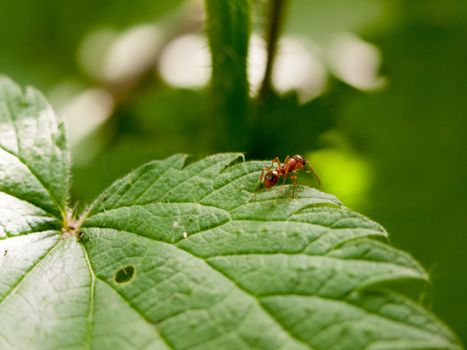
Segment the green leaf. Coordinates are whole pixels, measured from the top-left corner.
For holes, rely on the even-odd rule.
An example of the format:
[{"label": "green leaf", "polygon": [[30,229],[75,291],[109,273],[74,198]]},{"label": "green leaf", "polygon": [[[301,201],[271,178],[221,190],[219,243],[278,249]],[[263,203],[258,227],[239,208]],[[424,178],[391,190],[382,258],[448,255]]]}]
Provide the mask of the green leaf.
[{"label": "green leaf", "polygon": [[[175,348],[222,348],[229,344],[234,348],[360,349],[368,346],[380,349],[456,348],[456,340],[438,321],[409,300],[390,291],[370,288],[382,282],[411,278],[426,279],[425,271],[409,256],[371,238],[385,238],[387,234],[380,226],[342,206],[334,197],[306,187],[300,187],[294,199],[290,198],[290,191],[279,188],[266,192],[255,192],[263,162],[242,162],[229,166],[238,159],[239,154],[219,154],[184,167],[184,156],[176,156],[146,165],[118,181],[99,197],[92,207],[83,229],[87,238],[85,244],[96,278],[115,290],[141,316],[156,327],[168,346]],[[116,281],[116,272],[127,266],[135,267],[135,275],[129,283],[121,284]]]},{"label": "green leaf", "polygon": [[[0,117],[2,132],[0,218],[0,267],[0,349],[85,349],[425,349],[460,349],[461,345],[451,331],[421,306],[387,288],[387,282],[409,279],[427,280],[425,270],[408,255],[384,243],[387,233],[381,226],[343,206],[335,197],[300,185],[292,198],[291,186],[277,187],[267,191],[257,189],[259,175],[265,162],[241,162],[239,153],[218,154],[187,165],[185,156],[179,155],[146,164],[110,186],[78,220],[67,217],[61,230],[59,214],[66,200],[68,159],[62,126],[40,97],[29,101],[11,81],[3,80],[0,84],[3,93]],[[31,132],[31,125],[42,128],[40,133]],[[12,173],[8,168],[14,166],[23,171]],[[16,144],[21,144],[21,156],[17,155]],[[54,173],[55,166],[64,173]]]},{"label": "green leaf", "polygon": [[64,344],[61,340],[68,338],[61,331],[79,330],[79,326],[72,319],[84,295],[85,291],[76,289],[86,284],[87,270],[78,259],[74,265],[65,263],[73,260],[80,249],[74,240],[60,241],[63,212],[65,212],[69,185],[69,154],[63,124],[55,115],[41,94],[32,88],[23,91],[7,78],[0,77],[0,282],[0,348],[37,348],[37,344],[48,344],[52,348],[58,348]]},{"label": "green leaf", "polygon": [[61,219],[61,215],[65,211],[69,187],[69,172],[70,162],[63,122],[56,118],[51,108],[41,94],[32,88],[27,88],[24,92],[9,79],[0,77],[0,202],[2,213],[0,217],[0,237],[23,234],[27,232],[32,232],[46,225]]}]

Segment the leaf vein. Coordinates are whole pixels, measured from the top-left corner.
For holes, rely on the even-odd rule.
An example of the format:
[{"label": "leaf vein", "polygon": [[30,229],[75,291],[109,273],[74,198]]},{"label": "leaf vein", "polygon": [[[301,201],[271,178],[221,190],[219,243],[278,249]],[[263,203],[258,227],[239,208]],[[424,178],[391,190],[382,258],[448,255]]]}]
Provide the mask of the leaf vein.
[{"label": "leaf vein", "polygon": [[[181,247],[175,245],[171,243],[162,241],[156,240],[150,237],[141,235],[135,232],[126,230],[124,231],[135,235],[139,237],[143,237],[147,239],[161,243],[170,245],[202,261],[213,270],[221,275],[236,286],[242,292],[250,297],[256,302],[260,309],[264,311],[274,322],[278,327],[280,329],[291,338],[305,346],[313,350],[310,344],[304,342],[291,333],[288,329],[284,327],[276,317],[270,311],[266,309],[258,299],[256,295],[253,294],[246,289],[239,285],[236,281],[232,279],[221,270],[216,267],[210,263],[202,257],[197,255],[192,252]],[[105,281],[105,283],[109,283]],[[133,309],[137,310],[136,308]]]},{"label": "leaf vein", "polygon": [[[142,312],[135,306],[123,295],[110,283],[104,279],[103,279],[96,275],[92,266],[92,264],[89,259],[89,268],[94,272],[92,272],[95,277],[95,280],[99,280],[105,283],[127,303],[127,305],[143,318],[156,332],[160,338],[169,349],[171,349],[175,350],[174,346],[173,346],[163,334],[154,324],[151,320],[147,318],[145,314]],[[85,247],[83,248],[86,252],[86,256],[88,256],[88,253]]]},{"label": "leaf vein", "polygon": [[[34,178],[36,178],[39,183],[45,191],[49,194],[50,198],[57,206],[61,211],[63,209],[50,189],[46,186],[44,182],[41,178],[30,166],[22,157],[0,144],[0,149],[16,158],[18,161],[26,167]],[[45,208],[34,203],[32,203],[50,214],[59,219],[61,219],[60,217],[55,214],[50,212],[50,211]],[[10,194],[18,198],[16,194]],[[20,198],[21,199],[26,201],[29,203],[31,203],[27,200]]]},{"label": "leaf vein", "polygon": [[38,266],[40,262],[44,260],[55,248],[59,246],[62,241],[58,239],[58,241],[46,250],[44,254],[37,259],[24,273],[12,286],[9,290],[0,300],[0,305],[7,300],[10,295],[16,290],[17,290],[19,286],[29,274],[30,273]]},{"label": "leaf vein", "polygon": [[89,307],[87,323],[87,332],[86,341],[89,349],[91,349],[93,332],[92,324],[94,317],[94,313],[95,291],[95,284],[96,276],[92,268],[90,260],[86,248],[82,247],[83,252],[89,271],[91,279],[90,288]]}]

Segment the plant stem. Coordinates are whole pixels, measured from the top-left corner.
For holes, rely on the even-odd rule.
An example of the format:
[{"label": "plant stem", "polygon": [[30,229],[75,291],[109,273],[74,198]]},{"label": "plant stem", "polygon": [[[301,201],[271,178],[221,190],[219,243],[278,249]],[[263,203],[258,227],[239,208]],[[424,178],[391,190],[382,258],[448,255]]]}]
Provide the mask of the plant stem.
[{"label": "plant stem", "polygon": [[220,139],[219,149],[226,149],[245,150],[246,140],[247,117],[249,112],[249,88],[247,76],[247,58],[250,30],[250,0],[205,0],[207,16],[207,30],[212,58],[212,78],[211,85],[214,114],[218,116],[218,123],[217,128],[218,135],[223,135]]},{"label": "plant stem", "polygon": [[267,44],[267,60],[264,77],[262,83],[259,94],[260,99],[264,100],[271,90],[271,84],[272,74],[277,48],[277,44],[283,24],[284,14],[284,10],[287,0],[270,0],[270,5],[268,17],[269,19],[266,36]]}]

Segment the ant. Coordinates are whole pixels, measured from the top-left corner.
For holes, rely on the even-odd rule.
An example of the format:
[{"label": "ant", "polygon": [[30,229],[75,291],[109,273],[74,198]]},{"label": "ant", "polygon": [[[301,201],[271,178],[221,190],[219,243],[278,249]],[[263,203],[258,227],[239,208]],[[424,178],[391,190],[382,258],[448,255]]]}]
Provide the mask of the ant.
[{"label": "ant", "polygon": [[[260,176],[260,180],[264,185],[266,189],[268,189],[276,185],[281,177],[283,177],[282,186],[288,177],[293,181],[293,191],[297,185],[297,176],[289,174],[295,174],[298,170],[302,169],[306,169],[307,164],[309,168],[308,173],[312,173],[316,179],[319,185],[321,183],[320,179],[312,167],[309,161],[304,159],[304,157],[300,155],[295,155],[291,157],[287,156],[284,161],[283,166],[278,157],[274,158],[270,166],[264,168]],[[274,168],[272,167],[274,164],[278,165]]]}]

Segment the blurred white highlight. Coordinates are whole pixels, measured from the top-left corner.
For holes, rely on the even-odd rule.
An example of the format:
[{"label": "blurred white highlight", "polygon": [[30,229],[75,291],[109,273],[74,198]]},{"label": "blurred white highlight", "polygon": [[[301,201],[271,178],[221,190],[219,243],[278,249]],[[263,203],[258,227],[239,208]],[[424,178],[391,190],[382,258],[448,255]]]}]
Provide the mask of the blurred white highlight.
[{"label": "blurred white highlight", "polygon": [[[326,84],[327,75],[324,67],[313,52],[311,44],[304,40],[292,38],[284,38],[280,42],[272,79],[273,85],[279,92],[298,91],[299,99],[303,102],[317,96],[323,91]],[[165,81],[175,87],[190,88],[199,88],[204,86],[209,82],[211,74],[211,60],[207,41],[203,36],[191,34],[182,36],[169,43],[161,55],[159,65],[160,74]],[[248,65],[248,74],[250,85],[250,96],[256,96],[264,77],[267,57],[266,49],[264,40],[259,35],[252,35],[249,48]]]},{"label": "blurred white highlight", "polygon": [[147,70],[150,67],[154,65],[156,55],[162,43],[162,36],[158,28],[153,25],[142,25],[131,28],[115,39],[106,55],[103,70],[103,75],[105,79],[111,82],[116,82],[130,80]]},{"label": "blurred white highlight", "polygon": [[248,55],[248,65],[247,72],[249,80],[250,86],[250,96],[256,96],[260,88],[265,72],[267,58],[266,43],[259,35],[253,34],[250,39]]},{"label": "blurred white highlight", "polygon": [[77,55],[78,61],[83,71],[90,75],[92,77],[97,80],[104,80],[104,63],[106,55],[109,49],[116,37],[116,32],[110,29],[102,29],[91,33],[86,36],[79,46]]},{"label": "blurred white highlight", "polygon": [[72,98],[58,110],[59,114],[65,119],[68,127],[70,141],[72,145],[75,145],[90,133],[104,123],[111,114],[114,107],[114,102],[112,97],[109,93],[102,89],[88,89]]},{"label": "blurred white highlight", "polygon": [[209,82],[211,74],[211,60],[209,50],[208,43],[205,37],[200,35],[190,34],[176,38],[170,42],[160,56],[159,65],[159,70],[162,77],[166,82],[174,86],[184,88],[199,88],[204,86]]},{"label": "blurred white highlight", "polygon": [[348,32],[337,37],[330,46],[329,53],[329,60],[330,68],[337,77],[355,88],[363,90],[373,90],[378,89],[384,86],[386,82],[385,78],[378,75],[382,60],[381,55],[377,47],[364,41]]},{"label": "blurred white highlight", "polygon": [[[275,89],[280,93],[284,93],[296,90],[301,103],[305,102],[319,95],[324,91],[327,80],[327,75],[325,67],[321,63],[316,53],[317,49],[307,41],[299,38],[291,37],[284,37],[279,42],[272,74],[272,83]],[[248,64],[248,73],[250,84],[250,96],[256,96],[259,90],[264,77],[267,60],[266,42],[257,35],[252,35],[250,42]]]},{"label": "blurred white highlight", "polygon": [[317,51],[308,41],[297,38],[285,37],[278,42],[278,54],[276,58],[272,79],[273,84],[277,91],[284,93],[289,91],[296,90],[298,95],[299,101],[303,103],[319,95],[324,91],[327,80],[327,75],[326,70],[315,53]]}]

